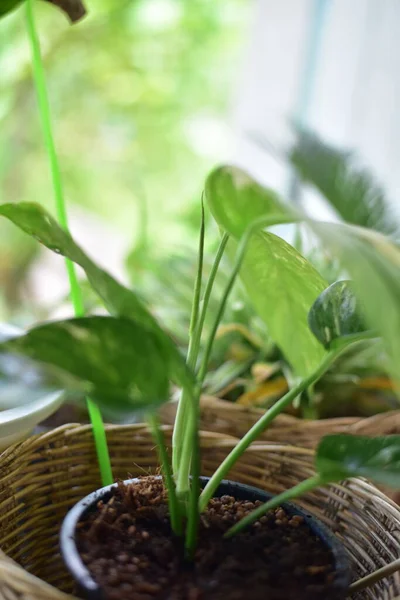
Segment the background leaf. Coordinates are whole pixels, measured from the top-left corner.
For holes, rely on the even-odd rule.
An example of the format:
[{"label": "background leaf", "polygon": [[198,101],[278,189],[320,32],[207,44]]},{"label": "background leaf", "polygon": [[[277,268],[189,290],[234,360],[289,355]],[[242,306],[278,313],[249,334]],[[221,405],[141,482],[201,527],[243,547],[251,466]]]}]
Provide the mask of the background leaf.
[{"label": "background leaf", "polygon": [[332,342],[341,338],[368,330],[363,317],[357,299],[353,291],[352,281],[339,281],[334,283],[323,291],[311,307],[308,317],[308,322],[311,330],[319,341],[328,349]]},{"label": "background leaf", "polygon": [[75,23],[84,17],[86,13],[86,9],[82,0],[44,0],[61,9],[69,18],[72,23]]},{"label": "background leaf", "polygon": [[20,203],[18,204],[6,204],[0,205],[0,213],[42,244],[57,254],[61,254],[81,266],[84,270],[92,287],[102,299],[106,307],[112,314],[129,318],[157,338],[159,345],[165,349],[164,357],[169,363],[169,371],[172,379],[179,385],[191,385],[191,379],[184,359],[173,342],[160,326],[135,293],[118,282],[105,271],[97,266],[82,250],[74,241],[70,235],[62,229],[48,212],[38,204],[30,203]]},{"label": "background leaf", "polygon": [[15,353],[54,367],[54,374],[67,388],[81,391],[101,401],[106,402],[112,407],[126,405],[127,409],[161,403],[169,399],[169,383],[168,358],[165,347],[160,343],[157,335],[133,321],[123,318],[95,316],[55,322],[36,327],[23,334],[0,343],[0,352]]},{"label": "background leaf", "polygon": [[349,477],[362,476],[381,484],[400,489],[400,435],[370,438],[365,436],[355,436],[343,434],[324,436],[317,449],[315,463],[319,474],[327,481],[341,480]]},{"label": "background leaf", "polygon": [[315,135],[305,130],[297,130],[298,137],[297,142],[290,154],[291,161],[304,181],[316,187],[345,222],[376,230],[397,240],[400,238],[400,223],[390,206],[381,187],[367,170],[358,166],[353,153],[339,150],[325,143]]},{"label": "background leaf", "polygon": [[391,375],[395,382],[399,377],[400,353],[400,250],[384,236],[372,231],[343,224],[313,222],[309,225],[318,236],[325,247],[338,258],[351,277],[353,286],[368,326],[382,336],[390,362]]},{"label": "background leaf", "polygon": [[[307,318],[310,307],[317,297],[328,285],[307,260],[281,238],[271,233],[262,233],[254,235],[250,241],[240,275],[249,297],[260,316],[267,325],[270,335],[283,352],[297,374],[304,375],[316,368],[323,358],[324,350],[309,330]],[[211,173],[206,183],[206,197],[213,215],[219,225],[237,239],[241,237],[248,226],[258,217],[279,214],[287,215],[289,211],[271,191],[265,190],[245,173],[239,169],[231,167],[223,167]],[[236,248],[236,243],[230,240],[229,247],[232,255]]]}]

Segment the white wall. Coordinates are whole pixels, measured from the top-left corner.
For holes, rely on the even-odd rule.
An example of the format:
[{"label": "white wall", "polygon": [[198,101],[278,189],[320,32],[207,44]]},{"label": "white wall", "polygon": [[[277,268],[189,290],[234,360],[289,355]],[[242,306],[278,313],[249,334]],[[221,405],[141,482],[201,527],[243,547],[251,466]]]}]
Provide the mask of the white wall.
[{"label": "white wall", "polygon": [[[398,109],[400,97],[400,0],[329,0],[316,74],[316,81],[309,108],[308,123],[328,140],[340,146],[357,149],[364,162],[369,165],[385,185],[393,202],[400,207],[400,113]],[[312,15],[315,5],[314,0],[256,0],[253,29],[238,90],[234,121],[239,137],[234,159],[267,183],[286,192],[288,174],[281,165],[244,139],[247,133],[255,132],[279,146],[288,142],[288,120],[295,112]]]}]

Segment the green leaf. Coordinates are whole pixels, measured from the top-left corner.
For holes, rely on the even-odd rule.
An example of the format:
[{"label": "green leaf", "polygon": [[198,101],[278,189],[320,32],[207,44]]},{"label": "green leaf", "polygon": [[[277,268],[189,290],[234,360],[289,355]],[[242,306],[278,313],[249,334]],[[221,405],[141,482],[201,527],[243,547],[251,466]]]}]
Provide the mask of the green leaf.
[{"label": "green leaf", "polygon": [[291,160],[303,180],[311,184],[319,190],[330,204],[345,221],[352,224],[374,229],[397,240],[400,236],[400,224],[389,204],[381,187],[367,170],[358,166],[355,157],[351,152],[341,151],[325,143],[313,134],[304,130],[299,130],[297,142],[290,155]]},{"label": "green leaf", "polygon": [[[60,388],[43,365],[39,365],[30,359],[10,353],[0,353],[0,412],[4,410],[11,409],[32,402],[41,398],[50,393]],[[0,343],[7,341],[21,335],[23,332],[16,328],[2,323],[0,326]]]},{"label": "green leaf", "polygon": [[22,2],[22,0],[1,0],[0,5],[0,18],[18,7]]},{"label": "green leaf", "polygon": [[122,285],[92,261],[73,240],[71,236],[60,227],[50,214],[38,204],[30,203],[20,203],[18,204],[6,204],[0,205],[0,213],[42,244],[57,254],[61,254],[81,266],[84,270],[92,287],[101,298],[111,314],[122,317],[127,317],[148,331],[151,335],[156,337],[160,346],[164,347],[165,357],[169,364],[169,372],[172,380],[179,385],[191,387],[192,377],[188,371],[184,359],[173,342],[160,326],[135,293]]},{"label": "green leaf", "polygon": [[207,178],[205,186],[206,199],[215,220],[224,230],[237,239],[243,235],[247,227],[260,216],[288,214],[289,210],[274,191],[263,187],[242,170],[232,166],[222,166],[211,172]]},{"label": "green leaf", "polygon": [[72,319],[50,323],[36,327],[23,334],[0,343],[0,352],[14,353],[55,368],[53,372],[67,388],[80,391],[113,407],[124,407],[128,410],[137,407],[159,404],[169,399],[169,364],[165,346],[159,343],[158,335],[130,319],[98,316],[84,318]]},{"label": "green leaf", "polygon": [[386,485],[395,489],[400,488],[400,435],[376,437],[356,436],[344,434],[324,436],[317,448],[315,462],[318,472],[326,482],[345,479],[349,477],[361,476],[370,479],[379,484]]},{"label": "green leaf", "polygon": [[312,306],[309,313],[308,318],[309,325],[311,330],[319,341],[327,348],[335,341],[345,337],[350,337],[350,340],[354,335],[368,330],[360,310],[357,299],[353,291],[352,281],[339,281],[334,283],[322,292]]},{"label": "green leaf", "polygon": [[383,338],[390,362],[391,374],[394,380],[399,379],[398,367],[400,363],[400,250],[389,240],[381,234],[365,229],[343,224],[309,222],[312,229],[319,237],[323,244],[333,255],[337,257],[352,279],[352,285],[357,296],[361,312],[365,317],[367,326]]},{"label": "green leaf", "polygon": [[[317,297],[328,286],[325,281],[305,258],[281,238],[271,233],[260,232],[251,238],[240,274],[248,295],[259,315],[267,325],[270,335],[283,352],[298,375],[305,375],[313,371],[323,359],[325,352],[309,329],[307,320],[309,309]],[[223,167],[211,173],[206,184],[206,197],[213,215],[219,225],[237,239],[241,237],[248,226],[258,217],[279,214],[286,215],[290,212],[271,191],[265,190],[247,175],[238,169],[230,167]],[[231,253],[236,247],[236,243],[229,242]]]}]

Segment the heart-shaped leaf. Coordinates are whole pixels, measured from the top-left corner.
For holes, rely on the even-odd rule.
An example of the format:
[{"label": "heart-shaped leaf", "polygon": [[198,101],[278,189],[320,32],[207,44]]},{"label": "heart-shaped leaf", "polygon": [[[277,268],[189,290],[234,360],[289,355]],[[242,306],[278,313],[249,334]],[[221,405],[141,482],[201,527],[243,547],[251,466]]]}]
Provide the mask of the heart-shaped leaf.
[{"label": "heart-shaped leaf", "polygon": [[186,367],[186,362],[171,339],[161,328],[155,319],[143,304],[136,294],[119,283],[105,271],[97,266],[74,241],[71,236],[60,227],[50,214],[38,204],[30,203],[20,203],[18,204],[6,204],[0,205],[0,213],[42,244],[57,254],[61,254],[81,266],[84,270],[92,287],[102,299],[107,309],[114,315],[128,318],[147,331],[158,340],[159,345],[164,348],[164,357],[169,363],[168,371],[172,380],[179,385],[191,387],[192,378]]},{"label": "heart-shaped leaf", "polygon": [[326,348],[330,347],[332,343],[346,337],[351,339],[354,335],[368,330],[364,318],[361,314],[357,299],[353,291],[352,281],[339,281],[334,283],[322,292],[312,306],[308,316],[309,327],[316,337]]},{"label": "heart-shaped leaf", "polygon": [[247,227],[259,217],[271,215],[288,214],[289,210],[274,191],[263,187],[245,172],[237,167],[229,166],[222,166],[211,172],[206,181],[205,192],[208,204],[215,220],[224,230],[237,239],[243,235]]},{"label": "heart-shaped leaf", "polygon": [[[272,338],[281,349],[298,375],[306,375],[315,369],[320,363],[325,353],[322,347],[309,330],[307,319],[310,307],[318,296],[328,285],[308,261],[291,246],[278,236],[270,233],[261,232],[253,235],[249,243],[240,275],[249,297],[260,316],[266,324]],[[264,189],[241,170],[231,167],[223,167],[211,173],[206,184],[206,197],[213,215],[219,225],[237,240],[257,218],[270,215],[286,215],[290,212],[273,192]],[[231,241],[229,245],[232,254],[236,248],[236,243]]]},{"label": "heart-shaped leaf", "polygon": [[356,436],[345,434],[324,436],[317,449],[315,463],[318,472],[324,481],[338,481],[351,477],[362,476],[372,480],[377,483],[389,486],[395,489],[400,488],[400,436],[396,435],[371,438],[364,436]]},{"label": "heart-shaped leaf", "polygon": [[158,335],[130,319],[122,318],[96,316],[91,317],[53,322],[36,327],[21,335],[0,344],[0,351],[24,356],[54,368],[53,374],[67,389],[78,390],[113,407],[124,407],[128,410],[162,403],[169,398],[169,380],[170,376],[168,356],[165,346],[161,344]]}]

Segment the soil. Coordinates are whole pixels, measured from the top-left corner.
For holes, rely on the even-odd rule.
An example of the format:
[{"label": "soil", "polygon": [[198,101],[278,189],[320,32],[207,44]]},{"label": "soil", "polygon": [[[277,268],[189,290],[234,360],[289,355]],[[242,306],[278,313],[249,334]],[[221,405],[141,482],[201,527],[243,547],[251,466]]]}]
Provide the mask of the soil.
[{"label": "soil", "polygon": [[223,534],[231,525],[257,506],[260,502],[237,501],[228,495],[213,499],[201,518],[198,546],[194,561],[189,564],[185,559],[181,540],[171,533],[165,492],[161,480],[145,477],[140,483],[126,486],[121,483],[107,503],[99,501],[96,512],[91,513],[79,525],[77,535],[78,549],[93,578],[102,586],[108,600],[291,600],[337,600],[338,592],[330,585],[334,577],[332,554],[311,531],[300,516],[289,516],[280,508],[269,513],[244,532],[230,539],[224,539]]}]

